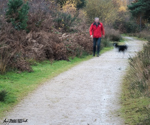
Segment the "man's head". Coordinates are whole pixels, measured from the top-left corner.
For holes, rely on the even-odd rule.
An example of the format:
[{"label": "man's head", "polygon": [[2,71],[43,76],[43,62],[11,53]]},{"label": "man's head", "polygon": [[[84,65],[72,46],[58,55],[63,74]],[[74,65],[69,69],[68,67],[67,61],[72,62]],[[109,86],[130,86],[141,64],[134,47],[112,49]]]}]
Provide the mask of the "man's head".
[{"label": "man's head", "polygon": [[99,18],[97,17],[95,17],[95,22],[98,23],[99,22]]}]

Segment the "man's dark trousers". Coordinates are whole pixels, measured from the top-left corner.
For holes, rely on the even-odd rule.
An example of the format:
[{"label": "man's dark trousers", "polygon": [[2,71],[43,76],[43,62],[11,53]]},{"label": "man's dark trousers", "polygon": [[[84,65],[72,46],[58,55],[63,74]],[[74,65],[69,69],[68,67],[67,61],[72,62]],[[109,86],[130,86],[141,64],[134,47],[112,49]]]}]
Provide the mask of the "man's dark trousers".
[{"label": "man's dark trousers", "polygon": [[[93,38],[93,55],[94,57],[97,49],[97,54],[99,57],[100,50],[101,38]],[[97,44],[97,48],[96,50],[96,46]]]}]

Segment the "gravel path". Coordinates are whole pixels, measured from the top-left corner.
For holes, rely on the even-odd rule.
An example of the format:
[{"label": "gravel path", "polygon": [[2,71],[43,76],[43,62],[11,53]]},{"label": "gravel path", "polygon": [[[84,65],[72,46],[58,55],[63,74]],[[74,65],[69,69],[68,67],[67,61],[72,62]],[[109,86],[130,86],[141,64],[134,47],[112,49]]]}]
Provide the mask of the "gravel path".
[{"label": "gravel path", "polygon": [[128,64],[128,57],[133,56],[136,52],[141,50],[142,46],[142,42],[129,37],[125,37],[128,39],[129,50],[125,55],[123,59],[123,53],[118,53],[115,49],[105,53],[100,56],[99,58],[95,57],[90,60],[84,62],[59,75],[41,86],[35,91],[18,104],[12,111],[7,114],[7,119],[28,119],[28,123],[17,124],[13,123],[13,125],[124,125],[124,121],[119,117],[119,113],[117,112],[120,107],[120,102],[119,98],[121,93],[121,84],[122,78],[126,71]]}]

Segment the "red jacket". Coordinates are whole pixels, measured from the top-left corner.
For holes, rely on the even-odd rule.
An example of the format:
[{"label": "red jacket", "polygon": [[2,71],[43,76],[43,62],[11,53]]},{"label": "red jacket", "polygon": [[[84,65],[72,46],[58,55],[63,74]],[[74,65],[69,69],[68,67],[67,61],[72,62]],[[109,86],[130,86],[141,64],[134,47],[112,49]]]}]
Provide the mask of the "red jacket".
[{"label": "red jacket", "polygon": [[89,31],[91,36],[92,34],[93,36],[93,38],[101,38],[103,34],[104,37],[105,33],[104,28],[102,23],[98,23],[97,27],[95,22],[93,23],[92,23]]}]

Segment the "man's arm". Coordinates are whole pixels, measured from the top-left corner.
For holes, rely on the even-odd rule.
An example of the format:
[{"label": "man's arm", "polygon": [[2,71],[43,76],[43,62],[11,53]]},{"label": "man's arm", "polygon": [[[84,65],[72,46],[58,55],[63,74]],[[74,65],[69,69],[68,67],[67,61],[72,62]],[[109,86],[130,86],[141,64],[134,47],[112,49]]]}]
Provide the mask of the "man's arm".
[{"label": "man's arm", "polygon": [[105,32],[103,24],[101,22],[102,28],[102,35],[105,36]]},{"label": "man's arm", "polygon": [[91,24],[89,32],[91,37],[93,37],[93,24]]}]

